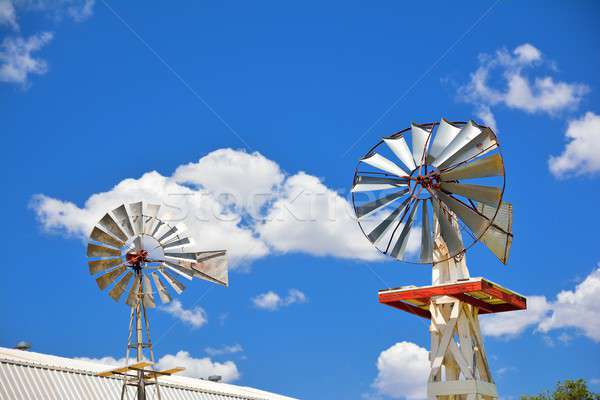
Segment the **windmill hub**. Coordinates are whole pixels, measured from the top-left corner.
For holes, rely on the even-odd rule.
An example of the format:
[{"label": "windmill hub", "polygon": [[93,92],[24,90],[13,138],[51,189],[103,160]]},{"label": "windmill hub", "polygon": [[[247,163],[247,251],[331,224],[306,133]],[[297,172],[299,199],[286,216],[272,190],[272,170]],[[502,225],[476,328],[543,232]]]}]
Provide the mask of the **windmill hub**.
[{"label": "windmill hub", "polygon": [[422,165],[413,170],[409,178],[408,186],[411,194],[411,197],[415,199],[426,199],[430,198],[434,190],[439,189],[440,177],[440,173],[435,167],[428,165]]},{"label": "windmill hub", "polygon": [[149,261],[147,257],[148,257],[148,252],[143,249],[138,250],[132,250],[126,253],[126,257],[127,264],[135,270],[141,269],[143,264]]}]

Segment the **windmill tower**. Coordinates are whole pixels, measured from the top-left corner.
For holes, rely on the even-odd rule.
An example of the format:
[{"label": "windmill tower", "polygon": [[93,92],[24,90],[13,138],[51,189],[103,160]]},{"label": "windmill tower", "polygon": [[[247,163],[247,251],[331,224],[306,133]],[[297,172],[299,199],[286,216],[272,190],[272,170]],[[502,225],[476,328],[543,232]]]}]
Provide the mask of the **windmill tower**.
[{"label": "windmill tower", "polygon": [[503,201],[504,185],[504,165],[496,136],[491,128],[472,122],[452,122],[442,119],[440,123],[416,124],[379,141],[360,161],[354,176],[352,195],[355,212],[362,231],[372,244],[383,253],[400,261],[432,265],[432,284],[424,287],[411,286],[380,290],[379,302],[430,320],[430,372],[427,379],[428,397],[432,399],[492,399],[498,397],[485,351],[478,318],[480,314],[526,309],[526,298],[483,278],[471,278],[466,262],[466,251],[479,240],[502,262],[506,265],[512,240],[512,205]]},{"label": "windmill tower", "polygon": [[[124,204],[105,214],[91,232],[87,249],[88,262],[90,274],[94,275],[100,291],[112,286],[107,295],[117,302],[127,290],[126,304],[131,308],[125,366],[97,374],[101,376],[121,376],[124,380],[120,399],[129,399],[129,389],[133,388],[136,400],[146,400],[146,386],[154,386],[154,398],[161,399],[158,378],[180,372],[183,368],[158,371],[154,369],[155,358],[151,340],[147,308],[155,308],[155,292],[164,304],[171,302],[171,296],[165,281],[179,295],[186,288],[178,279],[183,278],[190,280],[195,277],[227,286],[228,280],[226,250],[194,252],[185,249],[194,244],[192,240],[181,226],[174,226],[158,218],[160,205],[138,203]],[[129,364],[130,349],[135,353],[135,363]]]}]

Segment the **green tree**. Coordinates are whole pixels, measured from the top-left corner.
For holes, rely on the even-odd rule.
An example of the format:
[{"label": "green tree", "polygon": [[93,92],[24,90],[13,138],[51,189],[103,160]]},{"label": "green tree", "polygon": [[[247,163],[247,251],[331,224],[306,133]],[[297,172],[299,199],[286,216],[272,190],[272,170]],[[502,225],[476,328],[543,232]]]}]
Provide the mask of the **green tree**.
[{"label": "green tree", "polygon": [[600,394],[593,393],[588,388],[586,383],[583,379],[576,380],[566,380],[562,382],[558,382],[553,393],[548,392],[533,396],[521,396],[521,400],[600,400]]}]

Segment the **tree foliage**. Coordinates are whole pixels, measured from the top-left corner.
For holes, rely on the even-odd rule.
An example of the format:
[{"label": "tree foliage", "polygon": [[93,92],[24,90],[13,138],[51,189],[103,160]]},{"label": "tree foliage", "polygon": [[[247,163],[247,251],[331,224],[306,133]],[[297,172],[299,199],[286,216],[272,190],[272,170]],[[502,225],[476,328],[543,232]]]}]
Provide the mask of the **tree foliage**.
[{"label": "tree foliage", "polygon": [[533,396],[521,396],[521,400],[600,400],[600,394],[594,393],[589,390],[586,383],[583,379],[576,380],[566,380],[562,382],[558,382],[553,393],[548,392]]}]

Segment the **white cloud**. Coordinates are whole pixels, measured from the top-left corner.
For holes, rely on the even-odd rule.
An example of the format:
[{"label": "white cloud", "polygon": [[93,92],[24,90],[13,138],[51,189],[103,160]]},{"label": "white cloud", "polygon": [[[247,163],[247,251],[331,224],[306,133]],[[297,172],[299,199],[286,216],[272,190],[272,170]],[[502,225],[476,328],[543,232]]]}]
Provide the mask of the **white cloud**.
[{"label": "white cloud", "polygon": [[[160,358],[155,366],[160,370],[168,369],[176,367],[183,367],[186,369],[177,375],[206,379],[206,378],[212,375],[220,375],[223,382],[231,382],[239,379],[240,375],[236,364],[232,361],[216,362],[207,357],[201,358],[195,358],[191,356],[189,352],[182,350],[173,355],[168,354]],[[125,358],[115,359],[114,357],[106,356],[108,357],[96,358],[78,357],[79,360],[88,361],[113,366],[125,366]]]},{"label": "white cloud", "polygon": [[551,173],[557,177],[565,177],[571,175],[596,174],[600,171],[600,116],[592,112],[587,112],[583,117],[569,121],[565,136],[569,141],[563,151],[559,156],[551,156],[548,162]]},{"label": "white cloud", "polygon": [[[543,296],[529,296],[528,301],[528,310],[482,316],[481,323],[483,333],[489,336],[512,337],[518,335],[528,328],[535,326],[537,330],[546,333],[552,330],[568,328],[575,329],[594,341],[600,342],[600,304],[596,301],[600,296],[600,267],[589,275],[573,290],[561,291],[554,301],[549,301]],[[564,342],[568,340],[566,336],[561,335],[558,339]],[[552,339],[544,339],[549,343],[553,343]]]},{"label": "white cloud", "polygon": [[31,11],[44,13],[49,17],[56,21],[60,21],[66,16],[77,22],[83,21],[93,15],[93,9],[95,4],[95,0],[16,0],[14,3],[16,7],[25,11]]},{"label": "white cloud", "polygon": [[287,296],[283,297],[272,291],[265,292],[253,298],[252,301],[256,308],[272,311],[294,304],[307,303],[307,298],[305,294],[299,290],[295,289],[290,289]]},{"label": "white cloud", "polygon": [[45,61],[38,58],[34,58],[33,53],[39,50],[52,40],[53,34],[49,32],[45,32],[31,36],[26,39],[19,37],[8,37],[3,40],[0,46],[0,82],[15,83],[27,85],[29,74],[35,74],[41,75],[47,73],[47,65]]},{"label": "white cloud", "polygon": [[67,13],[77,22],[83,21],[92,16],[93,12],[93,8],[95,4],[95,0],[85,0],[83,1],[75,1],[69,3],[71,3],[67,8]]},{"label": "white cloud", "polygon": [[15,30],[19,30],[19,24],[18,26],[15,8],[11,0],[0,0],[0,26],[4,25],[9,27]]},{"label": "white cloud", "polygon": [[429,370],[428,350],[413,343],[404,341],[397,343],[391,347],[380,353],[377,362],[378,375],[372,385],[379,393],[397,399],[418,400],[427,398],[427,378]]},{"label": "white cloud", "polygon": [[[33,197],[31,204],[44,230],[86,239],[93,226],[107,210],[111,210],[124,202],[134,202],[142,199],[146,202],[162,204],[160,217],[174,223],[184,222],[192,237],[201,239],[201,247],[197,250],[227,249],[232,267],[266,256],[271,252],[302,252],[314,255],[364,260],[378,260],[382,259],[362,234],[353,218],[349,203],[315,177],[301,172],[286,178],[276,163],[257,153],[248,154],[240,150],[222,149],[208,154],[195,163],[182,166],[171,176],[164,176],[155,171],[145,173],[139,178],[125,179],[109,190],[91,195],[82,206],[40,194]],[[253,186],[246,183],[254,181],[275,199],[264,204],[258,216],[245,205],[252,203]],[[229,198],[220,195],[236,189],[239,196]],[[239,161],[244,168],[234,166]]]},{"label": "white cloud", "polygon": [[[535,69],[546,64],[542,52],[531,44],[527,43],[516,47],[511,54],[505,49],[499,49],[494,55],[482,54],[479,58],[479,67],[471,76],[470,82],[459,88],[459,98],[477,106],[477,113],[489,126],[495,126],[495,118],[491,107],[502,104],[510,108],[532,113],[546,113],[552,115],[568,109],[575,109],[589,89],[586,85],[578,83],[570,83],[558,81],[550,75],[527,76],[526,71]],[[505,84],[500,88],[491,83],[499,80]]]},{"label": "white cloud", "polygon": [[243,347],[239,344],[236,344],[232,345],[227,345],[217,348],[211,347],[207,347],[205,348],[205,352],[210,356],[215,356],[227,354],[233,354],[243,352]]},{"label": "white cloud", "polygon": [[207,316],[205,311],[201,307],[197,306],[192,309],[185,309],[179,300],[173,300],[168,304],[160,307],[160,309],[170,314],[185,323],[190,325],[195,328],[199,328],[207,323]]}]

